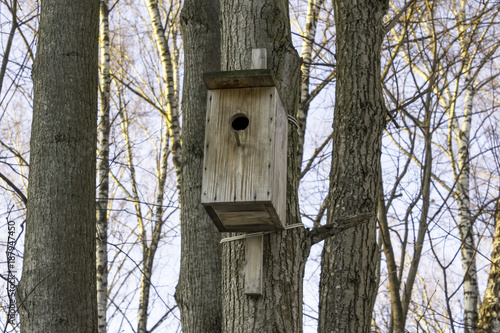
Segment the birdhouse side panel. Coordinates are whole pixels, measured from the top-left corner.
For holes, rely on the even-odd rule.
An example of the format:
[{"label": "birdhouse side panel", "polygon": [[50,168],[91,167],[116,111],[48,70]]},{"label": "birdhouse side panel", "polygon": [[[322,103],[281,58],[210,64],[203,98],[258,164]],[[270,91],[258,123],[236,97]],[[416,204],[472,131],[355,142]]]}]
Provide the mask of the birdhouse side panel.
[{"label": "birdhouse side panel", "polygon": [[272,202],[281,223],[284,227],[286,224],[286,202],[287,198],[286,194],[287,184],[287,163],[288,141],[288,120],[286,112],[278,95],[276,99],[275,116],[276,122],[274,136],[273,154],[275,163],[274,164],[273,175]]},{"label": "birdhouse side panel", "polygon": [[[264,88],[251,88],[229,89],[209,91],[209,100],[206,123],[204,164],[202,190],[202,202],[206,203],[266,201],[271,200],[271,191],[273,186],[272,175],[274,167],[273,156],[274,124],[269,115],[274,114],[275,103],[274,86]],[[240,119],[247,119],[248,124],[234,126],[234,122]]]}]

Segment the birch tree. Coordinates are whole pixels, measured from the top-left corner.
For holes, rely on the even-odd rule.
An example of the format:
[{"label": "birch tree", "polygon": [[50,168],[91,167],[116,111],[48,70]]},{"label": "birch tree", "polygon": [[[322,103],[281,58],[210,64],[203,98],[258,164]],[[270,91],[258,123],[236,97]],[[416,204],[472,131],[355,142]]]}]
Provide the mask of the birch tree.
[{"label": "birch tree", "polygon": [[[158,191],[155,204],[156,208],[154,215],[154,226],[151,232],[151,240],[149,248],[145,232],[142,237],[143,249],[143,269],[141,283],[141,292],[139,308],[138,333],[147,333],[147,325],[149,302],[149,295],[151,287],[151,278],[153,263],[160,239],[164,222],[163,217],[164,211],[163,207],[165,183],[167,178],[167,172],[168,156],[172,151],[173,161],[178,177],[180,177],[182,161],[181,139],[178,103],[177,73],[176,60],[171,51],[168,42],[168,35],[175,44],[176,29],[164,29],[157,0],[148,0],[146,1],[160,60],[164,84],[163,102],[164,112],[164,125],[161,143],[161,154],[158,175]],[[165,23],[171,27],[178,26],[177,15],[180,4],[171,1],[169,10],[173,17]],[[143,230],[142,223],[140,221],[139,228]]]},{"label": "birch tree", "polygon": [[[299,166],[302,164],[307,118],[309,108],[312,100],[317,92],[310,93],[310,80],[313,55],[313,49],[315,45],[315,39],[320,10],[323,4],[323,0],[310,0],[308,3],[305,28],[303,33],[302,50],[301,56],[302,60],[301,70],[302,74],[302,78],[300,88],[300,102],[297,115],[297,119],[299,126],[299,142],[297,155]],[[332,75],[330,75],[327,80],[331,79]]]},{"label": "birch tree", "polygon": [[[172,33],[169,30],[165,31],[160,12],[157,0],[146,0],[146,2],[153,30],[154,37],[156,42],[160,58],[164,83],[165,108],[165,118],[168,124],[168,129],[171,140],[174,164],[178,175],[182,172],[180,171],[182,158],[180,125],[178,105],[177,74],[176,75],[175,59],[172,54],[168,41],[167,33]],[[171,2],[170,12],[175,13],[180,4],[175,4]],[[175,19],[164,23],[171,25],[178,24]],[[175,39],[175,34],[170,34],[171,39]]]},{"label": "birch tree", "polygon": [[110,86],[111,82],[110,71],[110,49],[109,26],[109,2],[106,0],[100,0],[100,32],[99,37],[100,59],[100,87],[99,91],[100,95],[99,115],[98,138],[98,154],[97,169],[98,173],[97,214],[97,237],[96,244],[97,260],[96,265],[98,321],[98,333],[106,333],[107,323],[106,318],[108,294],[108,251],[107,247],[108,239],[108,208],[109,186],[109,148],[110,126]]},{"label": "birch tree", "polygon": [[[301,331],[320,322],[320,331],[355,330],[355,320],[364,319],[358,328],[380,332],[414,330],[430,332],[493,331],[498,325],[498,227],[498,162],[498,76],[498,6],[495,2],[391,1],[388,9],[377,7],[350,24],[357,14],[351,3],[310,0],[291,1],[292,33],[302,61],[295,55],[289,34],[287,1],[222,1],[219,14],[218,1],[185,0],[182,15],[180,1],[119,1],[109,5],[109,76],[101,62],[100,101],[97,160],[97,216],[107,227],[98,223],[97,241],[103,246],[98,249],[98,325],[100,330],[141,332],[176,331],[194,332]],[[252,297],[243,294],[244,247],[240,239],[220,246],[221,237],[199,203],[206,91],[202,79],[202,72],[248,68],[251,48],[267,48],[270,67],[277,77],[289,113],[288,226],[303,221],[306,226],[264,236],[265,256],[264,296]],[[38,18],[36,2],[7,0],[0,3],[5,20],[0,23],[2,55],[0,102],[0,195],[13,210],[22,232],[30,149],[26,146],[32,100],[30,70]],[[357,50],[361,58],[371,62],[374,31],[383,32],[381,72],[366,65],[362,74],[356,74],[357,65],[345,70],[346,60],[359,61],[339,45],[369,47],[371,51]],[[318,266],[320,245],[309,254],[312,246],[337,233],[324,249],[320,301],[317,289],[319,274],[304,277],[304,265]],[[339,264],[357,260],[357,255],[340,257],[336,247],[349,243],[367,257],[353,271]],[[381,145],[367,145],[380,131],[380,122],[386,123]],[[381,105],[365,102],[379,99],[381,83],[388,111],[381,112]],[[345,38],[345,25],[359,32],[356,37]],[[364,105],[347,108],[348,96]],[[326,281],[333,276],[347,283],[335,285]],[[377,247],[373,250],[375,225],[379,225]],[[339,97],[333,95],[332,88],[339,79]],[[107,84],[109,88],[108,118],[105,117]],[[368,310],[376,289],[375,311]],[[182,255],[179,281],[177,275],[179,251]],[[353,307],[343,307],[343,302],[351,296]],[[179,103],[178,91],[183,91],[182,112]],[[179,21],[185,43],[179,41]],[[488,279],[482,304],[478,301]],[[357,90],[366,91],[365,97],[356,95]],[[349,312],[350,319],[336,314]],[[314,293],[303,298],[303,290]],[[367,144],[358,148],[359,138]],[[175,244],[182,238],[181,250]],[[0,210],[2,221],[7,210]],[[354,241],[362,241],[369,250]]]},{"label": "birch tree", "polygon": [[[397,122],[403,127],[388,129],[388,136],[407,158],[407,162],[394,167],[400,170],[395,177],[388,168],[385,172],[389,178],[394,179],[393,188],[386,192],[387,211],[393,210],[386,216],[394,221],[390,227],[398,246],[392,247],[387,236],[382,239],[387,261],[387,274],[397,274],[389,284],[393,309],[399,297],[404,298],[402,322],[408,322],[413,315],[415,325],[419,325],[422,308],[418,302],[425,302],[427,290],[421,293],[422,288],[433,288],[429,282],[440,279],[439,288],[444,292],[425,316],[425,324],[444,330],[448,326],[451,331],[463,324],[470,330],[477,326],[473,318],[478,305],[469,299],[479,299],[479,292],[473,292],[478,278],[474,262],[483,245],[474,242],[474,235],[477,231],[472,222],[489,213],[492,201],[491,185],[485,185],[474,189],[475,204],[470,201],[469,184],[474,181],[470,177],[479,173],[485,175],[485,184],[492,184],[488,171],[473,170],[470,151],[475,150],[476,161],[489,158],[483,142],[474,148],[474,141],[480,137],[491,114],[478,103],[472,111],[471,97],[482,95],[481,91],[494,77],[484,71],[486,64],[492,61],[497,48],[490,38],[491,21],[496,17],[491,7],[462,6],[458,2],[447,12],[439,1],[423,3],[413,3],[401,18],[401,25],[392,26],[387,44],[393,46],[387,56],[387,64],[383,72],[384,90],[391,106],[398,114]],[[432,171],[428,179],[434,192],[426,195],[421,201],[410,198],[402,205],[407,207],[405,212],[397,207],[408,188],[402,186],[414,163],[426,173],[421,146],[432,149]],[[417,259],[424,254],[427,247],[432,255],[429,260],[440,269],[442,276],[437,278],[419,268]],[[423,222],[429,236],[428,240],[415,236],[413,244],[410,237],[414,232],[408,226],[412,224],[412,215],[420,215],[419,220]],[[454,237],[455,230],[460,231],[457,236],[461,241],[462,246],[441,252],[440,242],[435,239]],[[462,251],[462,280],[458,283],[453,283],[454,258],[459,258]],[[462,287],[467,296],[467,306],[456,306],[459,298],[457,293]],[[432,146],[423,143],[427,125],[431,127]],[[483,25],[477,25],[467,20],[466,16],[483,18]],[[471,117],[477,117],[479,125],[471,136]],[[445,227],[442,221],[456,220],[456,227]],[[434,316],[445,315],[448,321],[444,324]],[[423,135],[412,134],[412,128],[419,128]],[[397,252],[399,259],[391,263],[390,258]],[[466,220],[470,228],[468,232],[462,232]],[[431,112],[430,117],[423,118],[422,111]],[[423,195],[425,183],[421,183],[419,192]],[[387,221],[381,216],[381,231]],[[466,15],[459,19],[462,9],[467,10]],[[414,248],[413,257],[409,256],[407,251]],[[400,161],[400,157],[392,155],[392,159]],[[466,173],[469,179],[462,185]],[[449,20],[450,15],[457,19],[453,22]],[[406,268],[408,258],[411,264]],[[463,202],[468,202],[466,210]],[[420,235],[420,223],[417,234]]]},{"label": "birch tree", "polygon": [[[141,36],[141,29],[153,31],[147,9],[126,2],[115,6],[115,23],[118,27],[113,33],[112,74],[115,90],[112,96],[112,109],[117,111],[111,118],[111,140],[114,156],[110,157],[111,164],[110,175],[113,180],[110,189],[110,203],[114,204],[110,212],[109,260],[108,313],[112,327],[126,326],[130,330],[143,332],[164,329],[178,320],[172,314],[176,307],[171,301],[173,293],[173,271],[169,270],[167,287],[169,292],[165,293],[165,276],[161,276],[161,269],[168,269],[168,265],[158,261],[158,255],[163,256],[161,247],[169,243],[165,238],[175,234],[178,223],[172,217],[178,208],[174,167],[172,161],[172,148],[167,111],[169,104],[164,88],[166,81],[163,72],[154,32]],[[171,7],[158,7],[159,12],[169,11],[166,33],[172,52],[171,65],[178,68],[178,47],[176,46],[179,5],[172,1]],[[173,91],[170,97],[176,100],[178,91],[176,70],[173,70],[174,80]],[[140,47],[130,47],[134,43],[138,43]],[[155,266],[160,275],[155,274]],[[157,285],[161,281],[161,289]]]}]

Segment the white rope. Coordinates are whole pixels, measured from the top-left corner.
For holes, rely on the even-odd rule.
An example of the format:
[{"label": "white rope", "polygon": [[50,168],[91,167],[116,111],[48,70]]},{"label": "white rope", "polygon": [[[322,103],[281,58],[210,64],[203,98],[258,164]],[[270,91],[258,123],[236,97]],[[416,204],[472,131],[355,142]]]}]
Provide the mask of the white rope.
[{"label": "white rope", "polygon": [[[259,236],[267,234],[274,232],[275,231],[269,231],[267,232],[260,232],[245,234],[231,237],[225,238],[220,241],[220,243],[228,242],[236,240]],[[304,227],[303,223],[299,223],[290,225],[284,227],[285,230],[287,230],[295,228]]]}]

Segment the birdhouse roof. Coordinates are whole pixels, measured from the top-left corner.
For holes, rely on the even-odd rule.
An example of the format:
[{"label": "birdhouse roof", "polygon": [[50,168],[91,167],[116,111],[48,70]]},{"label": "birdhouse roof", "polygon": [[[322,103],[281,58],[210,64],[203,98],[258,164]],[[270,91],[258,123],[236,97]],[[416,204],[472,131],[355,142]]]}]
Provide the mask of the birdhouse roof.
[{"label": "birdhouse roof", "polygon": [[207,87],[209,90],[224,89],[246,88],[261,87],[269,87],[276,86],[276,81],[272,72],[267,69],[254,69],[250,70],[228,71],[203,73],[203,78]]}]

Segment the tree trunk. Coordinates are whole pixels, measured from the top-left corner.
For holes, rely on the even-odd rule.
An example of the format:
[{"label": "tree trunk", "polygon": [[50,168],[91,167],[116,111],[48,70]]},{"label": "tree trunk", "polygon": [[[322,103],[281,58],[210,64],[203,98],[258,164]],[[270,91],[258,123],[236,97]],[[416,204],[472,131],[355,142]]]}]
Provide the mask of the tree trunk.
[{"label": "tree trunk", "polygon": [[460,129],[458,127],[458,121],[454,112],[451,120],[453,128],[455,127],[458,150],[458,176],[455,172],[455,178],[457,185],[456,195],[458,210],[458,216],[461,245],[462,265],[464,277],[463,287],[464,289],[464,317],[465,333],[474,332],[477,322],[480,303],[475,254],[476,250],[473,231],[473,221],[470,210],[471,206],[469,194],[470,159],[469,154],[470,138],[474,92],[471,74],[471,61],[469,52],[471,36],[468,30],[465,11],[467,3],[465,0],[461,0],[457,21],[461,50],[461,60],[463,64],[463,71],[465,88],[464,89],[464,107],[462,125]]},{"label": "tree trunk", "polygon": [[[245,240],[240,240],[223,243],[223,285],[223,315],[222,332],[302,332],[302,291],[305,262],[310,247],[305,246],[303,229],[292,229],[287,231],[273,233],[263,236],[263,277],[262,296],[250,296],[245,294],[244,268],[245,258]],[[267,66],[275,74],[282,101],[288,114],[296,115],[299,96],[300,60],[291,42],[288,1],[284,0],[265,1],[261,0],[222,0],[221,4],[222,40],[222,70],[237,70],[250,69],[252,48],[266,48],[268,57]],[[297,194],[297,160],[298,134],[294,127],[290,127],[288,142],[287,224],[300,223]]]},{"label": "tree trunk", "polygon": [[100,7],[100,94],[99,126],[98,131],[98,163],[97,167],[98,173],[97,223],[97,261],[96,265],[97,273],[97,297],[98,319],[98,333],[106,333],[107,324],[106,317],[108,293],[108,262],[107,253],[108,231],[108,212],[107,208],[108,204],[109,186],[109,147],[110,125],[109,111],[110,107],[110,54],[108,12],[108,0],[100,0]]},{"label": "tree trunk", "polygon": [[[162,67],[164,84],[164,94],[166,105],[166,111],[165,116],[168,123],[168,128],[172,144],[173,161],[177,174],[180,175],[181,162],[182,160],[180,123],[179,119],[178,100],[176,85],[176,70],[173,64],[173,59],[163,25],[157,0],[146,0],[154,34],[160,57],[160,62]],[[170,24],[173,22],[166,22],[165,24]]]},{"label": "tree trunk", "polygon": [[165,185],[168,171],[168,158],[170,150],[169,139],[168,122],[164,119],[163,133],[161,140],[161,154],[160,158],[157,179],[158,179],[157,188],[157,194],[155,203],[154,224],[152,229],[151,240],[148,248],[147,242],[143,242],[143,264],[141,280],[139,306],[138,323],[138,333],[147,333],[149,300],[150,300],[151,280],[155,256],[161,239],[162,228],[165,222],[163,218],[164,209],[163,205],[165,189]]},{"label": "tree trunk", "polygon": [[493,249],[491,256],[491,263],[487,286],[481,308],[479,312],[478,325],[479,329],[475,331],[479,333],[494,332],[500,332],[500,306],[499,302],[500,298],[500,198],[497,202],[497,206],[495,218],[495,227]]},{"label": "tree trunk", "polygon": [[[330,186],[331,200],[328,212],[328,222],[342,217],[376,212],[378,193],[379,161],[381,153],[381,140],[386,118],[386,110],[381,89],[380,72],[381,44],[384,36],[382,19],[386,11],[387,1],[339,1],[334,3],[337,38],[336,44],[337,76],[334,121],[332,168],[330,176]],[[372,312],[378,286],[376,274],[379,251],[376,240],[376,218],[372,217],[369,222],[348,230],[342,234],[326,240],[322,254],[320,292],[319,332],[370,332]]]},{"label": "tree trunk", "polygon": [[387,209],[384,197],[382,176],[381,174],[379,188],[380,192],[378,200],[378,212],[380,233],[387,265],[389,284],[389,291],[391,299],[391,310],[392,316],[391,321],[393,328],[389,332],[404,333],[404,325],[405,319],[403,316],[403,310],[400,292],[400,282],[398,276],[398,270],[392,244],[387,215]]},{"label": "tree trunk", "polygon": [[181,16],[181,26],[184,43],[184,64],[185,68],[183,94],[183,162],[180,193],[181,203],[181,262],[180,275],[175,297],[181,313],[182,332],[189,333],[205,332],[209,333],[221,332],[222,313],[221,294],[221,256],[220,235],[201,204],[201,192],[203,157],[207,89],[202,78],[202,73],[220,70],[220,42],[219,5],[218,0],[185,0]]},{"label": "tree trunk", "polygon": [[312,55],[315,38],[319,12],[324,0],[309,0],[307,14],[304,38],[302,44],[302,50],[301,57],[303,62],[301,66],[302,78],[300,88],[300,102],[297,115],[297,119],[299,124],[299,141],[297,155],[298,163],[300,170],[303,159],[303,155],[307,117],[311,100],[310,101],[311,96],[309,92],[310,82]]},{"label": "tree trunk", "polygon": [[96,274],[96,210],[95,203],[96,157],[98,22],[99,1],[84,0],[72,2],[57,0],[44,0],[41,5],[38,50],[33,70],[34,100],[28,197],[24,265],[22,279],[19,286],[17,298],[21,320],[21,332],[86,332],[93,333],[97,331]]}]

